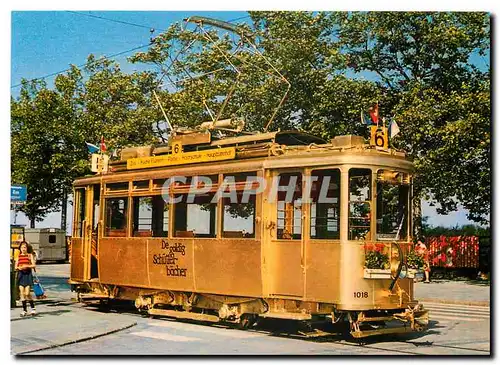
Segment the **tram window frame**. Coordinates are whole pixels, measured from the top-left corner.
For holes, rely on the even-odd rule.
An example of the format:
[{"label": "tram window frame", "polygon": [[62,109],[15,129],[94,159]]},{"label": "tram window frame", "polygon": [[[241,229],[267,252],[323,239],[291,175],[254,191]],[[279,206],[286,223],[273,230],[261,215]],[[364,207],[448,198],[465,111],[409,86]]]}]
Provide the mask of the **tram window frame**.
[{"label": "tram window frame", "polygon": [[163,188],[164,183],[165,183],[168,178],[160,178],[158,179],[153,179],[152,182],[152,191],[156,191],[160,190],[160,192]]},{"label": "tram window frame", "polygon": [[75,226],[76,228],[74,232],[76,237],[80,238],[83,237],[83,223],[85,219],[86,203],[86,188],[75,188],[75,199],[78,203],[75,220]]},{"label": "tram window frame", "polygon": [[[276,202],[276,224],[277,240],[302,240],[303,224],[302,215],[304,206],[303,197],[303,177],[304,175],[302,171],[292,171],[290,172],[285,172],[279,173],[279,183],[278,187],[283,187],[288,185],[289,181],[284,185],[282,185],[282,177],[285,176],[289,178],[293,176],[297,176],[297,180],[295,190],[292,198],[292,202],[287,202],[280,198],[284,196],[286,200],[287,191],[277,191]],[[286,230],[287,222],[290,218],[286,216],[293,210],[293,214],[291,218],[292,227],[292,231],[291,233]],[[295,230],[298,226],[299,230]]]},{"label": "tram window frame", "polygon": [[132,182],[132,190],[135,191],[146,191],[150,189],[150,180],[136,180]]},{"label": "tram window frame", "polygon": [[[169,204],[164,201],[161,195],[147,195],[143,196],[134,196],[132,199],[132,237],[168,237],[169,220],[170,216],[169,211]],[[151,217],[140,217],[141,210],[140,205],[140,199],[151,199],[151,203],[150,207]],[[149,219],[151,223],[145,224],[140,222],[141,219]],[[150,226],[150,229],[140,229],[141,224],[142,225]]]},{"label": "tram window frame", "polygon": [[128,192],[130,187],[130,183],[127,181],[125,182],[121,181],[123,182],[110,183],[106,183],[105,190],[107,193],[114,192],[112,193],[123,192]]},{"label": "tram window frame", "polygon": [[93,221],[92,226],[94,231],[98,230],[99,226],[100,216],[100,204],[101,188],[100,184],[94,184],[93,187],[93,214],[92,219]]},{"label": "tram window frame", "polygon": [[[172,236],[178,238],[196,238],[200,239],[207,238],[218,238],[218,201],[213,202],[218,186],[218,175],[205,176],[212,180],[211,188],[209,192],[194,195],[192,202],[188,202],[191,184],[195,184],[195,176],[186,177],[185,183],[176,182],[172,188],[171,186],[170,192],[175,200],[173,207],[173,229]],[[200,228],[205,229],[207,228],[205,216],[204,212],[208,212],[208,232],[200,233]],[[203,184],[197,186],[203,189]],[[203,183],[200,179],[199,183]],[[196,215],[198,217],[191,218]]]},{"label": "tram window frame", "polygon": [[[255,220],[256,216],[256,194],[252,182],[250,193],[247,198],[247,202],[242,202],[247,184],[253,180],[257,182],[257,172],[255,171],[224,175],[224,180],[231,179],[236,184],[232,187],[235,191],[236,202],[232,201],[233,193],[228,197],[226,196],[221,199],[222,208],[221,223],[221,232],[222,238],[255,238],[256,230],[256,224]],[[228,226],[236,226],[244,224],[249,221],[251,222],[251,230],[238,230],[228,229]],[[231,207],[235,207],[240,205],[242,209],[237,208],[231,210]],[[250,207],[251,212],[248,211],[248,207]],[[246,217],[244,217],[245,214],[250,214]]]},{"label": "tram window frame", "polygon": [[[373,195],[372,188],[372,170],[368,168],[353,167],[349,169],[348,176],[349,185],[348,186],[348,231],[348,240],[370,240],[372,236],[371,228],[372,216],[372,199]],[[367,192],[367,196],[363,201],[363,196],[359,195],[354,195],[360,197],[357,199],[353,199],[353,179],[355,178],[362,179],[367,177],[367,182],[360,189],[360,190],[368,188]],[[368,207],[367,211],[359,213],[365,215],[361,216],[352,216],[351,214],[353,211],[352,207],[356,205],[360,206],[362,205]],[[353,221],[364,221],[368,224],[360,225],[352,225]],[[355,229],[359,229],[359,232],[355,232]],[[358,194],[364,194],[362,191]]]},{"label": "tram window frame", "polygon": [[[128,213],[129,197],[110,197],[105,199],[104,205],[105,207],[105,212],[104,233],[105,237],[127,237],[128,223]],[[113,201],[117,201],[122,200],[124,204],[123,208],[118,208],[123,211],[123,215],[122,219],[124,223],[121,228],[112,228],[110,225],[112,217],[110,214],[112,211],[109,204]]]},{"label": "tram window frame", "polygon": [[[318,176],[318,180],[312,182],[310,196],[310,238],[316,240],[339,240],[341,228],[340,212],[341,202],[341,172],[340,168],[334,168],[330,169],[326,169],[312,170],[310,176],[312,180],[314,176]],[[326,197],[332,199],[337,199],[337,202],[324,202],[322,203],[317,201],[323,192],[323,184],[325,176],[330,176],[329,186],[327,192]],[[336,224],[336,229],[330,229],[332,221]],[[317,215],[321,210],[327,215],[321,216]],[[326,224],[317,224],[319,220],[324,220]],[[333,217],[329,216],[333,208]],[[323,231],[317,227],[325,227]],[[337,193],[332,196],[331,192],[333,191]],[[332,184],[337,185],[332,190]]]},{"label": "tram window frame", "polygon": [[[377,240],[406,240],[408,233],[408,220],[410,216],[410,183],[409,174],[401,171],[385,169],[380,169],[377,171],[376,194],[376,236]],[[384,198],[389,194],[386,188],[397,188],[397,214],[395,222],[391,222],[393,211],[388,212],[385,208],[390,202],[385,204]],[[393,228],[391,231],[385,227],[384,218],[389,218],[389,222]],[[402,212],[402,221],[399,217]]]}]

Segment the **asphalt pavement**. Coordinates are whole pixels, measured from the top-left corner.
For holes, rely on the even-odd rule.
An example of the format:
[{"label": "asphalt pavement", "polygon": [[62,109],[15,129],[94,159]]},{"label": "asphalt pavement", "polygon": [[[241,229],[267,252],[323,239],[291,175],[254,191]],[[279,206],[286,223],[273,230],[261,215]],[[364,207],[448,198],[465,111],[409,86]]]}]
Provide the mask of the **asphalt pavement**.
[{"label": "asphalt pavement", "polygon": [[[70,287],[67,281],[69,274],[69,264],[47,265],[37,266],[39,276],[48,298],[36,301],[38,315],[31,317],[21,318],[19,315],[21,311],[20,305],[16,308],[11,309],[11,353],[15,355],[60,354],[65,353],[64,349],[91,339],[103,342],[112,337],[107,335],[128,333],[133,337],[145,339],[149,338],[165,337],[171,342],[195,342],[199,336],[189,340],[189,336],[180,336],[167,332],[162,335],[158,330],[172,329],[172,322],[154,322],[146,325],[152,319],[145,319],[135,315],[125,315],[116,312],[104,313],[75,301],[75,294],[70,292]],[[483,283],[461,281],[437,281],[426,284],[421,282],[415,283],[415,297],[423,302],[431,311],[431,320],[436,319],[440,325],[449,322],[454,325],[459,321],[468,325],[480,325],[486,320],[488,324],[487,344],[489,341],[489,316],[490,286]],[[242,331],[236,331],[236,339],[242,336]],[[151,327],[154,331],[144,329],[145,325]]]}]

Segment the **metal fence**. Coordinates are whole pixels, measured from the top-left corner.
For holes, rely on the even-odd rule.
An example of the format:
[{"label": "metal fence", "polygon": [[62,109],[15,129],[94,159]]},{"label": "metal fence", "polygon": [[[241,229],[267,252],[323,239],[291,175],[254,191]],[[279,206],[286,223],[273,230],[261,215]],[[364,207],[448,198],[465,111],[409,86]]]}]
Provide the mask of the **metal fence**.
[{"label": "metal fence", "polygon": [[479,237],[475,236],[443,236],[429,237],[426,240],[426,245],[429,251],[429,257],[430,265],[434,267],[455,268],[455,269],[464,268],[480,268],[480,252]]}]

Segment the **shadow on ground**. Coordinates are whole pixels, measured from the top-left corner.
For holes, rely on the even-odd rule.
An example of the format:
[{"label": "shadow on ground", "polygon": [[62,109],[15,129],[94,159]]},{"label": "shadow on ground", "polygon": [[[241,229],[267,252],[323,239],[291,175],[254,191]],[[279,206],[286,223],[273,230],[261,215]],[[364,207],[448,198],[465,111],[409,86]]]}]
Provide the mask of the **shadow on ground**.
[{"label": "shadow on ground", "polygon": [[59,316],[65,313],[71,312],[71,310],[54,310],[56,311],[51,311],[37,312],[37,315],[33,316],[22,317],[16,318],[11,318],[11,321],[26,320],[30,319],[35,320],[39,318],[42,318],[46,316]]}]

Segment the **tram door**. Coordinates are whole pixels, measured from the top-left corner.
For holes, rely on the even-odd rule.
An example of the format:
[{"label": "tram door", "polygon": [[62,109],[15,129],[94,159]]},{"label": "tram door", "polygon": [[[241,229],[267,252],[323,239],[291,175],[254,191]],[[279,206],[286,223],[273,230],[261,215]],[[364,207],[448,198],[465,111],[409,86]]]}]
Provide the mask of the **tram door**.
[{"label": "tram door", "polygon": [[96,184],[88,187],[86,190],[86,204],[85,225],[83,241],[84,251],[86,259],[86,278],[91,279],[98,278],[98,252],[99,230],[100,226],[99,222],[100,206],[100,185]]},{"label": "tram door", "polygon": [[275,171],[272,175],[275,186],[271,188],[276,190],[275,198],[274,211],[271,216],[274,216],[275,226],[271,235],[271,294],[278,295],[296,297],[302,297],[304,293],[304,228],[302,196],[303,182],[303,174],[300,172],[285,172]]}]

